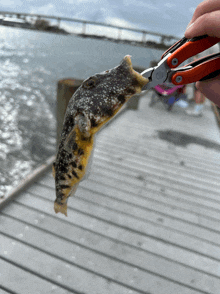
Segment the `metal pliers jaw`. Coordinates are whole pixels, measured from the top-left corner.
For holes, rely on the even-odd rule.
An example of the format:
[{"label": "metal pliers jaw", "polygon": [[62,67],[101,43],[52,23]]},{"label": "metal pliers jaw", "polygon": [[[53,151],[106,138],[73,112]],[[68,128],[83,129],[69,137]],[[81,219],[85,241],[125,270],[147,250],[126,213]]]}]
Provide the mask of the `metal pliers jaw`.
[{"label": "metal pliers jaw", "polygon": [[148,90],[155,87],[155,86],[160,85],[166,82],[169,82],[168,79],[170,71],[170,69],[166,62],[171,53],[169,53],[159,62],[157,66],[144,70],[141,74],[144,77],[149,79],[149,83],[145,86],[144,86],[143,90]]},{"label": "metal pliers jaw", "polygon": [[210,37],[206,35],[198,37],[191,39],[186,39],[185,37],[180,40],[175,44],[168,49],[162,56],[161,60],[157,66],[147,69],[140,74],[149,79],[149,83],[142,90],[147,90],[161,84],[166,83],[170,83],[177,86],[192,83],[203,80],[212,78],[219,74],[220,74],[220,53],[214,54],[201,58],[182,67],[177,67],[189,58],[211,47],[217,43],[220,42],[220,38]]}]

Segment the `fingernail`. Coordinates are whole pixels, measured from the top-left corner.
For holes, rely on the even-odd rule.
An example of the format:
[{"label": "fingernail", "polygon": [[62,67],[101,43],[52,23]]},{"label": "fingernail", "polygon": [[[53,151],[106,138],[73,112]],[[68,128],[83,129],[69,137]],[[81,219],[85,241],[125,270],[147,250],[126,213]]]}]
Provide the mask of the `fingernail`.
[{"label": "fingernail", "polygon": [[186,29],[185,34],[184,34],[186,38],[189,38],[189,34],[191,33],[191,29],[194,24],[195,23],[192,23],[189,25],[188,26]]},{"label": "fingernail", "polygon": [[194,24],[195,23],[193,23],[192,23],[188,25],[186,29],[187,32]]}]

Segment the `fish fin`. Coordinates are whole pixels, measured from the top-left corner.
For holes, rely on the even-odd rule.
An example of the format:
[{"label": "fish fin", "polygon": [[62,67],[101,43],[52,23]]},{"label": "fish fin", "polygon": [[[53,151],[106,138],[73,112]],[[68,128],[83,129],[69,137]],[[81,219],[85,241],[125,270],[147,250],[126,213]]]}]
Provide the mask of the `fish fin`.
[{"label": "fish fin", "polygon": [[76,131],[76,125],[70,132],[67,136],[64,142],[64,149],[69,152],[72,153],[73,150],[72,149],[73,144],[75,143]]},{"label": "fish fin", "polygon": [[76,127],[84,137],[90,137],[91,122],[90,121],[87,115],[82,113],[79,113],[75,118],[75,125],[74,127],[67,136],[64,142],[64,147],[66,151],[71,152],[73,151],[72,148],[76,138]]},{"label": "fish fin", "polygon": [[54,209],[55,213],[59,213],[59,212],[63,214],[67,217],[67,203],[61,204],[55,201],[54,204]]},{"label": "fish fin", "polygon": [[80,182],[79,182],[75,184],[74,185],[72,188],[70,193],[68,197],[70,197],[74,196],[75,193],[77,189]]},{"label": "fish fin", "polygon": [[81,113],[80,113],[76,116],[75,120],[76,124],[78,127],[81,133],[86,137],[90,137],[91,123],[91,122],[87,114]]},{"label": "fish fin", "polygon": [[53,162],[52,169],[52,174],[55,180],[55,173],[56,175],[55,166],[55,162]]}]

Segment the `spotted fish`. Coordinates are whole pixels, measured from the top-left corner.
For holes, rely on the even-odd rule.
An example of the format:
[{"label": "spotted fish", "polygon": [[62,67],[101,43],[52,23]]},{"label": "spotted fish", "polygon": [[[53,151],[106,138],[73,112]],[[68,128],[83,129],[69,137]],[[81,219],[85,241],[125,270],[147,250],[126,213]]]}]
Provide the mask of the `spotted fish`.
[{"label": "spotted fish", "polygon": [[56,199],[54,205],[54,209],[56,213],[61,212],[67,216],[67,198],[74,194],[79,183],[85,175],[90,160],[92,156],[94,141],[94,135],[99,131],[101,127],[114,117],[125,103],[130,98],[136,93],[140,93],[143,86],[147,84],[149,80],[143,77],[133,69],[130,56],[126,55],[123,59],[120,65],[114,68],[93,76],[85,80],[72,97],[68,105],[64,120],[63,129],[56,159],[53,165],[53,173],[55,178],[56,192]]}]

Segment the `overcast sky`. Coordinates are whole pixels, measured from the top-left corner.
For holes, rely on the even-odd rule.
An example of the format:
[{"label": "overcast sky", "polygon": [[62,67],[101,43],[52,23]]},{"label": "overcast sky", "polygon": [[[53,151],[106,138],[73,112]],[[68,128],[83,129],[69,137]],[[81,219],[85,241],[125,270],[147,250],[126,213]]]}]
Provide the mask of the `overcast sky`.
[{"label": "overcast sky", "polygon": [[105,22],[118,25],[135,27],[140,29],[144,29],[180,37],[184,34],[185,29],[191,18],[196,7],[201,1],[197,0],[132,0],[59,0],[55,1],[47,0],[30,0],[26,1],[18,0],[1,0],[0,5],[0,11],[9,11],[44,14],[50,15],[70,17],[96,21]]}]

